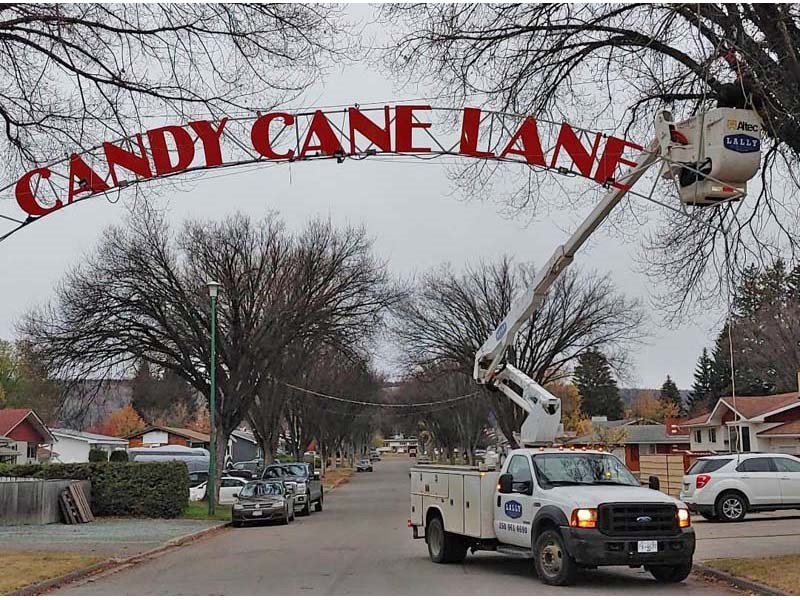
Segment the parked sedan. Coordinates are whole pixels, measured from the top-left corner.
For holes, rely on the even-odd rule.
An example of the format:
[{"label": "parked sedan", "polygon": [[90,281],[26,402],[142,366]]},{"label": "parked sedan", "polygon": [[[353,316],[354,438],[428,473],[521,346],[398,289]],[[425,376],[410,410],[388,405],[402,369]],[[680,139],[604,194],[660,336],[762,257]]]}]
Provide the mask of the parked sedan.
[{"label": "parked sedan", "polygon": [[[236,494],[240,492],[244,485],[249,482],[244,478],[223,476],[221,480],[220,488],[218,497],[220,505],[229,505],[234,503]],[[207,482],[204,482],[194,487],[190,488],[190,500],[195,501],[199,501],[205,499]]]},{"label": "parked sedan", "polygon": [[280,481],[252,481],[245,484],[238,494],[232,509],[232,526],[238,527],[247,522],[259,522],[276,521],[286,525],[294,519],[294,503],[292,493]]},{"label": "parked sedan", "polygon": [[356,472],[373,472],[373,467],[369,459],[360,459],[356,465]]}]

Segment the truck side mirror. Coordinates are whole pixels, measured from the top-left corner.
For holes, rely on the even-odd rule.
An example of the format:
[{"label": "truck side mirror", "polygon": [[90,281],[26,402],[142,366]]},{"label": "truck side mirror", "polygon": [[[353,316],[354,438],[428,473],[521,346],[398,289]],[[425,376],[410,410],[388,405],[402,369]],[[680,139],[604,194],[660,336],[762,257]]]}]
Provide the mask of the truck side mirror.
[{"label": "truck side mirror", "polygon": [[499,477],[498,484],[498,488],[500,493],[505,494],[512,493],[513,477],[510,473],[505,473]]},{"label": "truck side mirror", "polygon": [[654,475],[650,475],[648,480],[648,484],[650,489],[655,490],[660,490],[660,481],[658,477]]}]

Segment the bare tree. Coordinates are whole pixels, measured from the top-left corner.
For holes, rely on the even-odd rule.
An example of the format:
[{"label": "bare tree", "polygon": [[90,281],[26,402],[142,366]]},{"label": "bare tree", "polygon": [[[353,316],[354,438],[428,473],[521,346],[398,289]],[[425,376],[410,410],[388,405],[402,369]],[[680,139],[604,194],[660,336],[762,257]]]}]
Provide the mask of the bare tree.
[{"label": "bare tree", "polygon": [[278,363],[286,346],[304,339],[343,339],[380,322],[380,313],[393,295],[384,266],[376,261],[362,229],[335,229],[327,222],[313,221],[297,239],[288,235],[275,217],[256,223],[238,214],[219,223],[187,222],[176,236],[158,214],[145,209],[121,225],[107,229],[96,251],[64,279],[52,304],[31,312],[23,321],[22,332],[40,354],[51,376],[66,380],[82,380],[92,376],[129,373],[134,361],[143,360],[176,374],[204,395],[209,393],[209,304],[205,282],[212,278],[223,284],[218,306],[218,351],[216,420],[219,428],[216,450],[219,477],[229,433],[241,423],[254,402],[263,380]]},{"label": "bare tree", "polygon": [[320,76],[330,59],[341,60],[354,45],[340,7],[315,4],[112,4],[70,3],[62,4],[5,4],[0,9],[0,114],[4,141],[3,152],[10,172],[15,162],[34,163],[53,159],[65,153],[91,147],[106,137],[121,137],[146,128],[148,121],[170,117],[195,117],[202,112],[216,116],[236,110],[256,111],[296,97]]},{"label": "bare tree", "polygon": [[457,449],[465,456],[468,464],[475,465],[475,451],[484,436],[484,432],[489,425],[490,403],[488,390],[482,389],[476,393],[476,387],[470,376],[456,369],[449,369],[442,365],[433,370],[429,369],[419,372],[405,387],[405,400],[410,403],[424,403],[459,398],[459,400],[425,409],[419,409],[418,422],[418,430],[427,432],[435,445],[442,449],[451,463],[455,462]]},{"label": "bare tree", "polygon": [[[507,313],[512,300],[529,282],[533,269],[513,266],[507,257],[496,263],[482,263],[474,268],[467,268],[460,276],[446,266],[423,276],[415,292],[392,310],[396,319],[393,329],[401,344],[411,368],[418,366],[456,370],[471,376],[475,352]],[[618,368],[624,366],[627,346],[639,339],[643,318],[639,304],[616,292],[608,277],[581,274],[576,270],[570,270],[559,279],[541,307],[520,331],[508,354],[509,361],[543,385],[562,378],[576,358],[595,345],[607,350]],[[512,443],[524,417],[523,411],[504,397],[494,394],[490,396],[500,429]]]},{"label": "bare tree", "polygon": [[[422,78],[457,102],[478,97],[507,110],[556,120],[571,119],[607,128],[621,128],[649,140],[654,111],[667,105],[683,116],[717,105],[755,108],[764,122],[767,141],[759,194],[738,206],[725,205],[681,215],[660,208],[636,206],[641,221],[659,219],[654,233],[645,239],[643,259],[650,273],[669,288],[661,303],[673,316],[723,298],[729,265],[735,278],[749,262],[768,263],[783,249],[795,253],[800,245],[798,214],[792,201],[798,184],[796,174],[800,142],[800,8],[792,4],[684,4],[680,3],[628,4],[429,4],[383,5],[382,16],[395,35],[385,54],[391,67],[415,82]],[[509,199],[518,209],[536,210],[543,197],[527,174]],[[495,170],[507,167],[476,164],[462,173],[468,180],[490,182]]]}]

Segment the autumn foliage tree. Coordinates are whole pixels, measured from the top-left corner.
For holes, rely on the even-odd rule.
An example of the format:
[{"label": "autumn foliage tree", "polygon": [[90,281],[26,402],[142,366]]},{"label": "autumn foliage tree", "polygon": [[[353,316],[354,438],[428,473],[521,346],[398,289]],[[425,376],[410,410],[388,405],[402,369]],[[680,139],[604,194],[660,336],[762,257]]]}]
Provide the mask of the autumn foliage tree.
[{"label": "autumn foliage tree", "polygon": [[136,411],[132,406],[128,405],[117,410],[111,413],[99,427],[99,433],[106,435],[117,437],[124,437],[141,430],[145,428],[147,424]]}]

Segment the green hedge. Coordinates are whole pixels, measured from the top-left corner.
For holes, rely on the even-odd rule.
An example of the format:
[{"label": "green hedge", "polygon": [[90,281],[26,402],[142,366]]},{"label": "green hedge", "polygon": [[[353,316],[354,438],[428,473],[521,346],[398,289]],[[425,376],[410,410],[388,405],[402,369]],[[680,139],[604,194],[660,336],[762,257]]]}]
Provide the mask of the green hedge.
[{"label": "green hedge", "polygon": [[108,454],[105,450],[93,448],[89,450],[88,458],[89,462],[108,462]]},{"label": "green hedge", "polygon": [[114,462],[128,462],[129,458],[127,452],[124,450],[113,450],[109,456],[109,461]]},{"label": "green hedge", "polygon": [[182,462],[172,461],[155,463],[121,462],[27,465],[13,465],[4,475],[16,477],[32,477],[48,479],[66,479],[89,480],[91,484],[91,507],[96,516],[128,516],[162,518],[175,518],[181,516],[188,503],[189,480],[187,466]]}]

